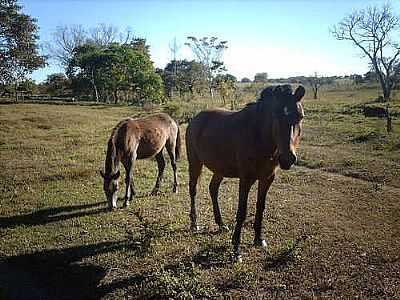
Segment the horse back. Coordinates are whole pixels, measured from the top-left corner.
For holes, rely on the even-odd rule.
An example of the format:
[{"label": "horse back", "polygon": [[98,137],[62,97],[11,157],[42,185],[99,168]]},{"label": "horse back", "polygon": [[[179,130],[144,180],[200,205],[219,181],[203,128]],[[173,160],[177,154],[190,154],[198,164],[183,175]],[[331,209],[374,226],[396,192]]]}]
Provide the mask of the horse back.
[{"label": "horse back", "polygon": [[250,110],[244,111],[234,112],[223,110],[208,110],[200,113],[193,119],[188,127],[186,136],[187,150],[189,164],[191,160],[197,160],[205,165],[212,171],[226,177],[232,177],[253,176],[256,178],[264,177],[265,174],[273,171],[275,167],[268,158],[269,154],[261,142],[260,132],[257,126],[254,114]]},{"label": "horse back", "polygon": [[136,150],[136,159],[142,159],[149,158],[154,156],[162,150],[168,140],[173,135],[176,139],[177,129],[177,125],[173,119],[166,114],[159,114],[151,115],[143,118],[129,119],[126,125],[126,143],[128,151],[133,152]]}]

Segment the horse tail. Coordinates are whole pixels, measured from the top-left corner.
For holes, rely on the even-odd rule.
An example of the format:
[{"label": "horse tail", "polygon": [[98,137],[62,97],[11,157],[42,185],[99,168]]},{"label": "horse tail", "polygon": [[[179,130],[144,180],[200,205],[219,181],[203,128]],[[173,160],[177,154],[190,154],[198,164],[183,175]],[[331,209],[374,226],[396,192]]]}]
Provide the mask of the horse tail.
[{"label": "horse tail", "polygon": [[177,124],[177,134],[175,148],[175,156],[176,160],[179,160],[181,153],[181,145],[180,128],[178,122]]}]

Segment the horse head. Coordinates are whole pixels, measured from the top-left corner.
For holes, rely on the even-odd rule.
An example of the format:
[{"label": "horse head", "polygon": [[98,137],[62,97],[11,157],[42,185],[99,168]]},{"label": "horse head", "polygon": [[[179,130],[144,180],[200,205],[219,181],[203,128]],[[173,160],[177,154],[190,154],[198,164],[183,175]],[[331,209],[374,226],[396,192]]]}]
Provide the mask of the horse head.
[{"label": "horse head", "polygon": [[293,164],[297,161],[296,150],[300,142],[301,130],[302,129],[301,122],[304,117],[304,112],[301,100],[305,94],[305,90],[303,86],[299,86],[293,94],[291,85],[283,85],[265,89],[261,95],[262,99],[267,97],[272,99],[272,115],[273,119],[272,126],[272,134],[278,150],[278,159],[280,167],[285,170],[289,170]]},{"label": "horse head", "polygon": [[103,182],[103,189],[105,193],[110,210],[111,209],[116,208],[116,204],[118,191],[119,181],[118,179],[120,175],[120,171],[119,170],[114,174],[105,174],[100,169],[100,174],[102,177],[104,181]]}]

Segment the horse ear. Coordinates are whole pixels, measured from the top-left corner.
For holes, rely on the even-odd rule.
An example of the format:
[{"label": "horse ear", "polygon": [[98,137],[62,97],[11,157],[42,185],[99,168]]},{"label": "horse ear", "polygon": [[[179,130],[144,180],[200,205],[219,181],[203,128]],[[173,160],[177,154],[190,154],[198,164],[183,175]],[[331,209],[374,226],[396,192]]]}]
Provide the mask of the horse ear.
[{"label": "horse ear", "polygon": [[117,173],[113,174],[111,177],[112,180],[114,180],[118,179],[120,175],[120,171],[118,169]]},{"label": "horse ear", "polygon": [[272,87],[268,87],[264,89],[261,93],[261,99],[264,100],[271,98],[273,95],[273,89]]},{"label": "horse ear", "polygon": [[99,172],[102,178],[105,178],[105,175],[101,169]]},{"label": "horse ear", "polygon": [[297,102],[301,101],[302,97],[303,98],[305,94],[305,88],[303,86],[299,86],[296,90],[294,94],[295,98]]}]

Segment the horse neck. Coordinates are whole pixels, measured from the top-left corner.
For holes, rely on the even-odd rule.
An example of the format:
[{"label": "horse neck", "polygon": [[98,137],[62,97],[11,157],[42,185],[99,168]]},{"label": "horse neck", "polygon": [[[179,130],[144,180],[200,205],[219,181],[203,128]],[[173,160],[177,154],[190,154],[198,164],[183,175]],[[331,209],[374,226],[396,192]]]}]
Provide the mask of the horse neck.
[{"label": "horse neck", "polygon": [[105,174],[109,175],[114,174],[118,171],[118,167],[119,165],[116,150],[115,141],[115,137],[113,136],[109,139],[108,144],[106,157],[105,166]]}]

